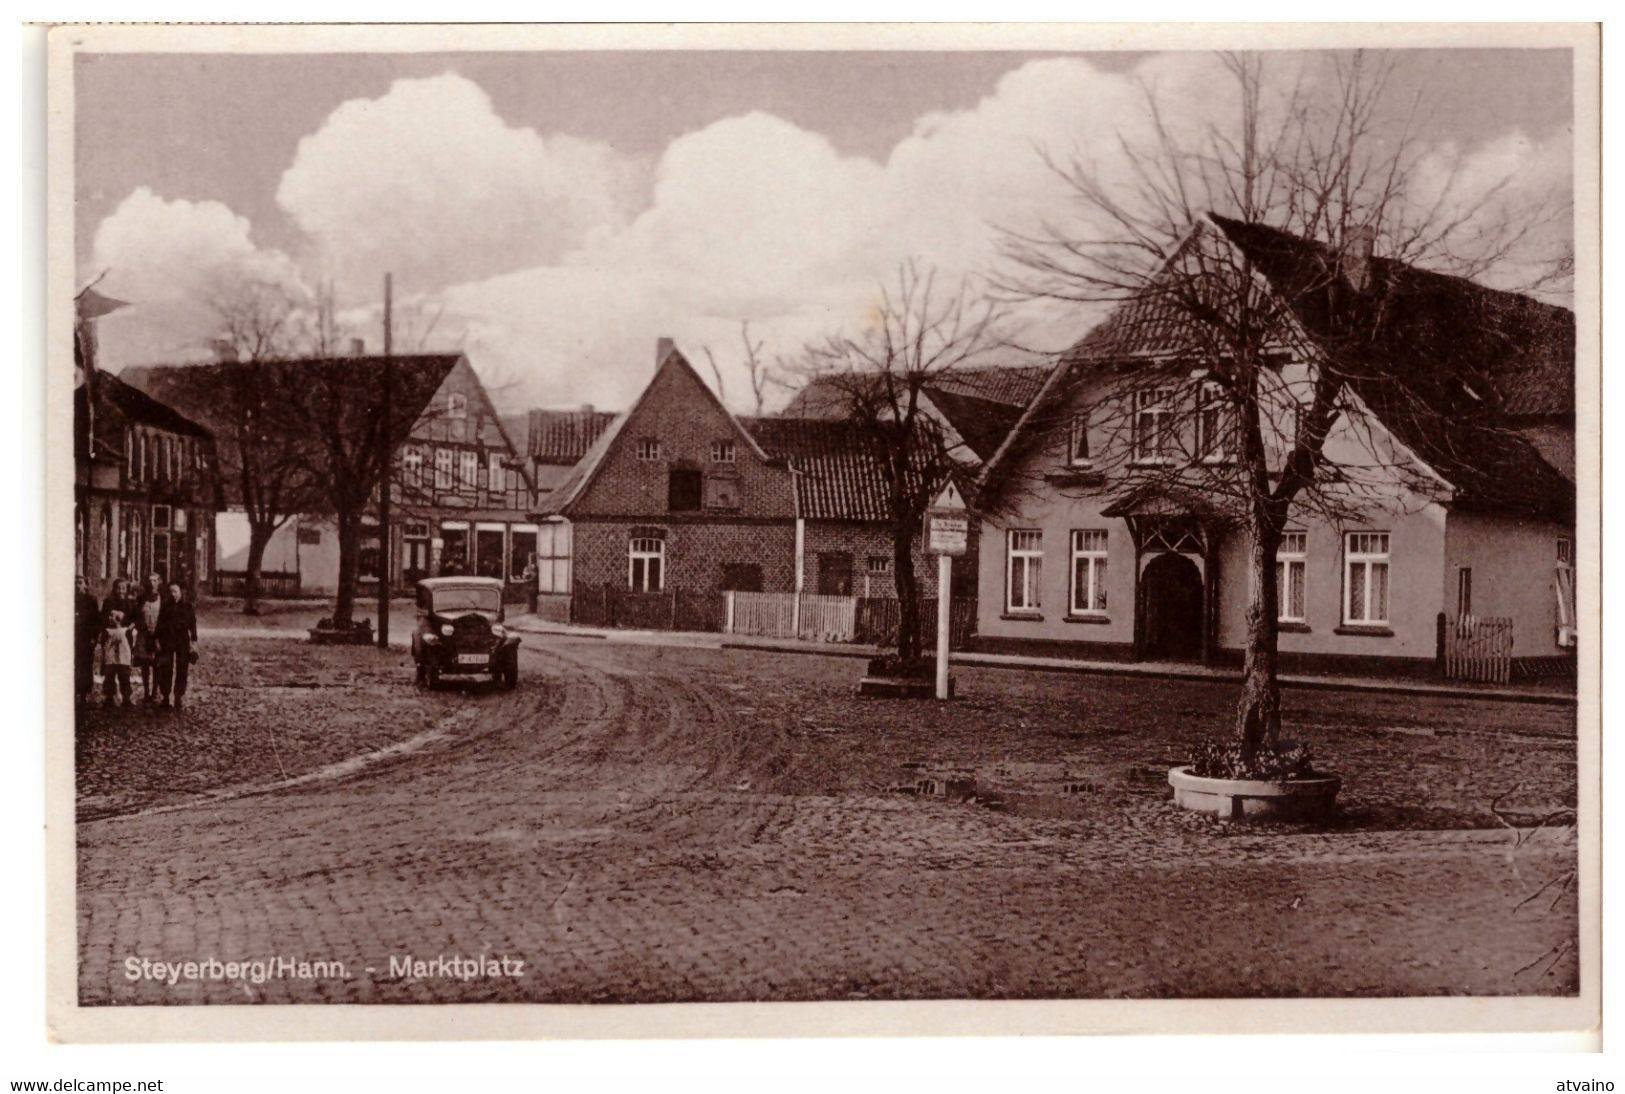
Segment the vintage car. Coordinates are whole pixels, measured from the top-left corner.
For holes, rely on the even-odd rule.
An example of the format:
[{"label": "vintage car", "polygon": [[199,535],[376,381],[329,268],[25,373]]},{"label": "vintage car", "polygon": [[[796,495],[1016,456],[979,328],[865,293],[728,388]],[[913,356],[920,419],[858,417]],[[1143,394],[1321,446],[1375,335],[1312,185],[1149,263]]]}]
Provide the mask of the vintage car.
[{"label": "vintage car", "polygon": [[417,582],[418,622],[413,635],[411,648],[419,685],[433,690],[445,676],[486,674],[506,688],[517,686],[519,637],[503,627],[503,582],[498,579],[462,576],[429,578]]}]

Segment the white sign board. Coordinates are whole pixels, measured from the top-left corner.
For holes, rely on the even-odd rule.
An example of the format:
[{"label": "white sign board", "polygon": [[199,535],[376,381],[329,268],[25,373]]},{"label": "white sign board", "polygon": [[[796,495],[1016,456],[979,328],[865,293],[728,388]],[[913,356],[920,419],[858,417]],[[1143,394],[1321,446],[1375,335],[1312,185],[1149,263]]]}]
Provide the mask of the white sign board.
[{"label": "white sign board", "polygon": [[963,557],[968,550],[969,518],[963,499],[954,483],[950,479],[926,514],[926,548],[928,553],[953,557]]},{"label": "white sign board", "polygon": [[927,526],[927,553],[960,558],[967,553],[968,545],[969,519],[964,511],[953,512],[932,510],[928,515]]}]

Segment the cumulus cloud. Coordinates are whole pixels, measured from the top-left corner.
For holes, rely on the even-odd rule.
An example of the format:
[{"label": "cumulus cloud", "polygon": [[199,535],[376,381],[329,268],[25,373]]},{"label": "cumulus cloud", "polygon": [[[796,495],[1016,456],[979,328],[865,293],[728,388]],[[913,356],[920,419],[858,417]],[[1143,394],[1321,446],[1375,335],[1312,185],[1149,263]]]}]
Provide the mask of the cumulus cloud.
[{"label": "cumulus cloud", "polygon": [[[997,256],[999,225],[1022,229],[1046,222],[1078,225],[1066,188],[1038,154],[1074,155],[1109,177],[1126,177],[1120,135],[1143,145],[1155,138],[1144,110],[1144,87],[1153,87],[1177,138],[1191,144],[1237,109],[1213,58],[1163,55],[1126,73],[1101,71],[1080,57],[1032,62],[1007,74],[987,97],[966,109],[926,114],[882,161],[844,153],[823,136],[764,112],[725,118],[677,137],[646,167],[598,143],[508,126],[482,90],[461,76],[399,81],[380,99],[345,102],[305,141],[282,179],[277,200],[309,237],[312,276],[340,268],[350,300],[371,300],[383,269],[393,269],[410,314],[437,315],[430,345],[460,345],[513,403],[627,405],[651,373],[655,338],[670,335],[700,364],[705,345],[717,352],[732,403],[748,404],[738,323],[747,319],[769,355],[788,354],[825,332],[862,319],[880,283],[913,255],[935,265],[947,280],[986,270]],[[168,203],[138,191],[102,228],[133,261],[154,232],[204,240],[244,259],[282,266],[287,258],[255,251],[246,223],[221,206]],[[1551,170],[1562,151],[1512,137],[1461,151],[1477,179],[1503,168]],[[1051,345],[1079,335],[1096,316],[1075,310],[1052,332]],[[374,339],[376,307],[355,313]],[[177,255],[193,244],[176,241],[158,248]],[[1562,186],[1563,178],[1536,178],[1530,186]]]},{"label": "cumulus cloud", "polygon": [[253,282],[278,286],[296,299],[307,294],[304,278],[294,262],[279,250],[261,248],[254,242],[249,221],[218,201],[167,200],[144,186],[128,195],[99,226],[93,244],[93,270],[107,273],[101,285],[109,294],[139,306],[104,319],[102,351],[108,365],[206,356],[208,340],[218,320],[213,307],[236,283]]},{"label": "cumulus cloud", "polygon": [[333,111],[318,131],[302,139],[277,191],[277,202],[311,239],[314,257],[351,292],[369,292],[391,270],[399,282],[428,290],[553,261],[597,230],[621,225],[640,175],[638,165],[602,143],[511,126],[497,115],[486,92],[467,78],[448,73],[428,79],[398,79],[381,98],[348,100]]}]

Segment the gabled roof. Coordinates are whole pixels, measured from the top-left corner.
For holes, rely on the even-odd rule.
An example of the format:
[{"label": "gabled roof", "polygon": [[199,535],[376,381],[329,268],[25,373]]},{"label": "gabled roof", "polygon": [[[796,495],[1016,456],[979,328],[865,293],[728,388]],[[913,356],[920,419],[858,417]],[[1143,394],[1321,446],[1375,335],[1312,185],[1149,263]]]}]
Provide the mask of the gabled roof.
[{"label": "gabled roof", "polygon": [[[323,370],[340,369],[362,372],[364,384],[381,393],[386,359],[390,362],[394,445],[404,443],[452,370],[465,358],[460,354],[412,354],[408,355],[289,359],[265,362],[260,366],[274,371],[273,385],[313,383]],[[221,461],[236,464],[235,425],[232,419],[233,385],[250,366],[236,361],[178,365],[129,366],[118,375],[157,399],[185,409],[212,430]],[[227,490],[236,489],[228,474]]]},{"label": "gabled roof", "polygon": [[[878,521],[890,519],[889,489],[885,468],[859,425],[842,419],[779,417],[744,418],[743,422],[768,453],[786,460],[795,474],[798,515],[807,520]],[[930,463],[923,446],[912,470],[915,485],[924,488],[935,484],[927,482]]]},{"label": "gabled roof", "polygon": [[682,353],[667,340],[662,339],[657,350],[660,355],[654,375],[627,411],[614,417],[602,426],[602,431],[575,465],[570,475],[554,491],[543,508],[543,513],[563,515],[581,498],[596,476],[605,457],[621,433],[626,423],[646,401],[658,378],[666,369],[680,369],[688,375],[751,451],[764,461],[771,458],[752,435],[709,387]]},{"label": "gabled roof", "polygon": [[[1451,504],[1558,517],[1573,511],[1574,487],[1511,428],[1520,421],[1573,415],[1575,334],[1572,311],[1381,257],[1372,259],[1369,287],[1357,294],[1338,276],[1337,256],[1326,246],[1268,227],[1210,214],[1207,229],[1240,250],[1279,297],[1296,326],[1325,358],[1336,358],[1357,395],[1390,433],[1455,488]],[[1072,382],[1102,367],[1132,363],[1135,359],[1199,354],[1201,342],[1185,313],[1153,280],[1146,290],[1126,301],[1060,358],[1050,379],[989,465],[987,480],[1022,446],[1016,441],[1072,389]],[[1192,246],[1200,226],[1182,246]]]},{"label": "gabled roof", "polygon": [[168,402],[155,397],[125,381],[122,376],[102,372],[97,374],[94,385],[98,404],[112,408],[128,422],[150,426],[178,433],[208,438],[213,435],[207,426],[183,413]]}]

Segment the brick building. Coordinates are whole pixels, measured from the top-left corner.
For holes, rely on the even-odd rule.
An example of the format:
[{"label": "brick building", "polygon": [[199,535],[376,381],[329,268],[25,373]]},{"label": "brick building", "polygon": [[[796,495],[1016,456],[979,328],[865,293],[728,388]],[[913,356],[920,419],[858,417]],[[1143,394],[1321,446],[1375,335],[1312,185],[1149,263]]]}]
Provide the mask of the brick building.
[{"label": "brick building", "polygon": [[[742,419],[732,415],[669,340],[660,340],[655,374],[632,408],[607,424],[543,509],[544,540],[553,546],[542,557],[541,611],[552,618],[590,618],[591,598],[626,600],[635,613],[638,596],[690,597],[697,626],[713,623],[722,590],[880,599],[895,597],[895,561],[884,474],[857,427],[805,392],[792,407],[801,413]],[[929,410],[972,476],[1019,415],[1021,408],[957,389],[941,394]],[[936,567],[915,542],[914,569],[922,598],[936,596]],[[974,554],[956,567],[956,589],[973,596],[977,568]],[[1014,382],[1026,395],[1043,377],[1033,372]],[[683,612],[682,604],[670,603],[666,620]],[[1000,377],[986,383],[1010,385],[1012,379]],[[711,608],[694,598],[712,597]],[[569,426],[579,437],[582,422]]]}]

